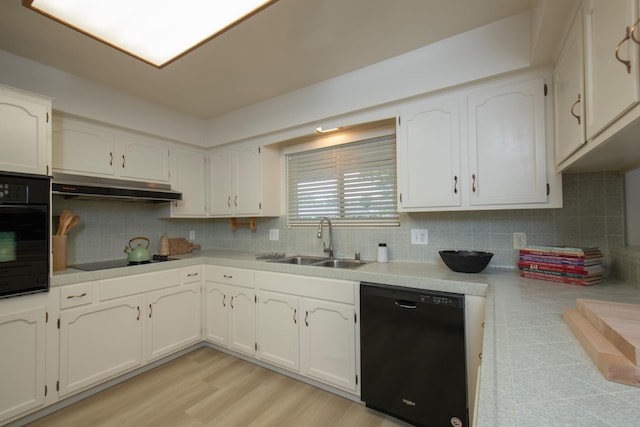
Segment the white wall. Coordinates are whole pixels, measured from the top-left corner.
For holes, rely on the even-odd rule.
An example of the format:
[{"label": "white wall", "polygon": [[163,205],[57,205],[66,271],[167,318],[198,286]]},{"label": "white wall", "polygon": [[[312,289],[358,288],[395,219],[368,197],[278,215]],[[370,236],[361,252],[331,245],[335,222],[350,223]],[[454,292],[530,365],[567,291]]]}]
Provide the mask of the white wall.
[{"label": "white wall", "polygon": [[370,109],[377,106],[528,67],[530,63],[530,41],[531,15],[527,12],[476,29],[332,79],[315,84],[212,119],[209,132],[212,136],[212,146],[237,141],[308,124],[309,134],[318,125],[330,127],[325,121],[338,116]]},{"label": "white wall", "polygon": [[625,174],[625,188],[626,210],[626,235],[627,245],[632,246],[640,246],[640,169],[636,169]]},{"label": "white wall", "polygon": [[206,121],[106,86],[73,75],[10,53],[0,49],[0,83],[9,86],[54,98],[53,109],[132,129],[199,146],[208,146]]}]

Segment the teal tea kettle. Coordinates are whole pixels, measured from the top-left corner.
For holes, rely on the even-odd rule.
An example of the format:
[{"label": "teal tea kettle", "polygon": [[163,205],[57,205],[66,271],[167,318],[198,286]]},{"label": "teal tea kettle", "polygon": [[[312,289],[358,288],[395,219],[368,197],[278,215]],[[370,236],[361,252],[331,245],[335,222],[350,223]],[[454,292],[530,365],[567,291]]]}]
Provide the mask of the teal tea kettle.
[{"label": "teal tea kettle", "polygon": [[[152,259],[150,253],[148,249],[150,242],[148,238],[139,236],[141,237],[135,237],[129,240],[129,245],[125,247],[124,252],[128,254],[127,259],[129,263],[143,263],[148,262]],[[144,240],[147,242],[144,248],[141,243],[138,243],[136,247],[134,247],[132,242],[138,240]]]}]

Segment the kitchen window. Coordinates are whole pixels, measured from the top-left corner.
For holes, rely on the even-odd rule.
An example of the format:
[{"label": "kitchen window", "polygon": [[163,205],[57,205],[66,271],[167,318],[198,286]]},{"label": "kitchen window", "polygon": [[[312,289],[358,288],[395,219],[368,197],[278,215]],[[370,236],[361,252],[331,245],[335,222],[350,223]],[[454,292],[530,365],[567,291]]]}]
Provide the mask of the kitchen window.
[{"label": "kitchen window", "polygon": [[289,226],[316,225],[322,217],[329,217],[334,225],[361,226],[399,226],[399,219],[397,211],[396,182],[396,150],[395,133],[330,146],[286,154],[287,170],[287,213]]}]

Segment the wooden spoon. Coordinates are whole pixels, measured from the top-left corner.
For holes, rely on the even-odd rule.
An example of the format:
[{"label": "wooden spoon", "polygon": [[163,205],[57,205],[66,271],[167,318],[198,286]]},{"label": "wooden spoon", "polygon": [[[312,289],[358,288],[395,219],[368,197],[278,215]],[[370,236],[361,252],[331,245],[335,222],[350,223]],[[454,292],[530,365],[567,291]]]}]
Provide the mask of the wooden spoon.
[{"label": "wooden spoon", "polygon": [[64,232],[66,233],[64,234],[68,234],[69,232],[73,227],[77,225],[80,219],[79,215],[73,215],[71,219]]},{"label": "wooden spoon", "polygon": [[68,228],[73,218],[73,216],[65,216],[64,220],[59,231],[59,235],[62,236],[66,235],[68,231]]},{"label": "wooden spoon", "polygon": [[64,230],[64,225],[68,217],[71,217],[72,215],[71,211],[64,209],[61,213],[59,217],[59,223],[58,228],[56,232],[56,235],[62,235]]}]

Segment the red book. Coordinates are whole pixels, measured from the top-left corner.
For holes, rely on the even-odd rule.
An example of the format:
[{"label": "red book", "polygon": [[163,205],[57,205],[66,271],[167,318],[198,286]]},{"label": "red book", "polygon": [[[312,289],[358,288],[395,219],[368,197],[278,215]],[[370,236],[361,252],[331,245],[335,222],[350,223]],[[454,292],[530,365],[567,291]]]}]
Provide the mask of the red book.
[{"label": "red book", "polygon": [[587,276],[598,274],[602,274],[604,272],[604,268],[600,264],[589,266],[574,265],[533,262],[522,260],[518,263],[518,267],[533,270],[540,270],[564,273],[570,273],[578,275]]},{"label": "red book", "polygon": [[570,284],[584,286],[589,286],[601,283],[602,281],[602,276],[596,276],[593,278],[578,278],[563,276],[558,276],[535,272],[520,270],[520,276],[522,277],[547,281]]}]

